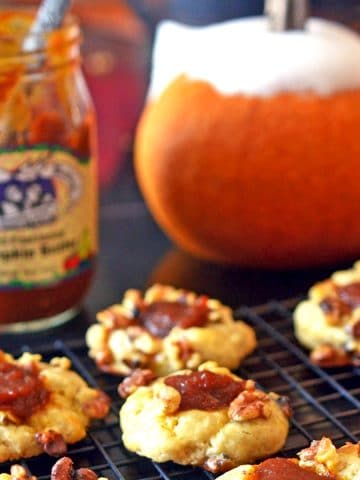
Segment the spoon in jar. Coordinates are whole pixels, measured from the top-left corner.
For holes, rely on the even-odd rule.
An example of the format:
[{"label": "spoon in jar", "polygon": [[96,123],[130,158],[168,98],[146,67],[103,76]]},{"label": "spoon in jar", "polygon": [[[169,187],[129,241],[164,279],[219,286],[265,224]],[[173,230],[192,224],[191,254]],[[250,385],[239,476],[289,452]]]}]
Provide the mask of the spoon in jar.
[{"label": "spoon in jar", "polygon": [[309,0],[266,0],[265,5],[265,13],[268,17],[271,30],[279,32],[289,30],[303,30],[309,15],[310,8],[309,4]]},{"label": "spoon in jar", "polygon": [[70,5],[71,0],[43,0],[40,6],[35,19],[23,43],[23,51],[28,53],[40,50],[43,46],[42,34],[48,32],[57,28],[61,25],[66,12]]}]

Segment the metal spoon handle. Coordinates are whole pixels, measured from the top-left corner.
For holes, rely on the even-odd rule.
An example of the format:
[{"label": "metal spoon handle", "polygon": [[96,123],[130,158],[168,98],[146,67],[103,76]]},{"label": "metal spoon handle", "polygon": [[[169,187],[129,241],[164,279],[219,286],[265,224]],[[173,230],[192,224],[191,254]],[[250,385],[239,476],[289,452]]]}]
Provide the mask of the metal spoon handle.
[{"label": "metal spoon handle", "polygon": [[43,0],[40,6],[35,19],[23,43],[23,51],[28,52],[32,52],[42,48],[43,46],[43,41],[41,37],[42,33],[50,31],[59,27],[63,20],[66,10],[70,7],[71,0]]},{"label": "metal spoon handle", "polygon": [[268,17],[271,30],[276,31],[296,30],[303,29],[308,18],[310,9],[309,0],[266,0],[265,5],[265,13]]},{"label": "metal spoon handle", "polygon": [[58,28],[61,24],[63,20],[66,10],[70,7],[71,0],[43,0],[38,11],[36,18],[31,28],[31,33],[39,33],[49,31]]}]

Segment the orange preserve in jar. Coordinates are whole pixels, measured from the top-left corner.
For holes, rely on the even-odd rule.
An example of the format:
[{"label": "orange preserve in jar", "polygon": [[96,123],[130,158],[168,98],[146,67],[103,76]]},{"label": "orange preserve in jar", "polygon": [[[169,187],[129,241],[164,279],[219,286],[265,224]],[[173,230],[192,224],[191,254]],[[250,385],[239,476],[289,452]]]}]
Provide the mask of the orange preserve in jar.
[{"label": "orange preserve in jar", "polygon": [[31,52],[24,48],[34,16],[30,11],[0,9],[0,331],[12,331],[31,330],[57,324],[71,317],[78,308],[91,282],[97,248],[97,196],[95,123],[94,112],[80,66],[80,30],[74,19],[69,16],[58,30],[43,35],[31,43],[42,46]]}]

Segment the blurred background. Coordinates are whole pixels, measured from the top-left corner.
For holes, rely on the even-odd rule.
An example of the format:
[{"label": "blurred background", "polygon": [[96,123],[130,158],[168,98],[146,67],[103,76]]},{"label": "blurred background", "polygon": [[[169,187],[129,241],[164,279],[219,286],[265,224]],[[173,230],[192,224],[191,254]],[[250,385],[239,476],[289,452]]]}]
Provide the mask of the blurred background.
[{"label": "blurred background", "polygon": [[[157,23],[163,19],[172,19],[192,25],[204,25],[228,19],[261,14],[264,7],[264,0],[73,0],[73,11],[81,20],[85,39],[83,47],[84,68],[98,114],[100,158],[100,183],[106,186],[115,181],[132,147],[134,129],[145,99],[151,61],[151,50],[154,33]],[[360,2],[356,0],[311,0],[312,15],[337,20],[360,30]],[[36,5],[40,1],[28,0],[29,5]]]},{"label": "blurred background", "polygon": [[[141,288],[155,282],[167,283],[203,292],[221,299],[232,306],[261,304],[271,299],[282,299],[305,293],[312,283],[326,277],[335,269],[349,267],[352,263],[333,264],[320,268],[310,268],[302,270],[271,271],[232,267],[225,267],[195,259],[174,246],[151,217],[137,186],[132,165],[132,153],[135,128],[144,104],[149,80],[153,39],[157,23],[163,19],[172,19],[192,25],[203,25],[228,19],[261,14],[264,7],[263,0],[73,0],[73,12],[80,18],[84,35],[83,49],[84,69],[98,115],[99,145],[99,175],[101,190],[100,221],[101,249],[96,280],[87,301],[87,307],[92,314],[110,304],[117,302],[122,291],[130,287]],[[360,0],[311,0],[312,15],[335,20],[360,31]],[[36,5],[40,1],[26,0],[31,5]],[[11,0],[9,4],[14,5],[17,0]]]}]

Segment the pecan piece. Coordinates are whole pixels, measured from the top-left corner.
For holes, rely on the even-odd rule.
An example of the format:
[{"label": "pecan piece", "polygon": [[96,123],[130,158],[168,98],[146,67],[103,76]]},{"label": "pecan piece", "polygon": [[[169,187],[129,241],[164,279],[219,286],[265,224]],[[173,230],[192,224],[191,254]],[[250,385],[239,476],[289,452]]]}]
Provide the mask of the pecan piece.
[{"label": "pecan piece", "polygon": [[290,419],[293,415],[293,410],[291,406],[289,398],[286,396],[282,396],[277,399],[277,402],[285,416]]},{"label": "pecan piece", "polygon": [[63,457],[56,462],[53,467],[51,471],[51,480],[97,480],[97,476],[92,470],[85,468],[81,468],[77,470],[74,470],[73,461],[67,457]]},{"label": "pecan piece", "polygon": [[182,338],[175,342],[174,343],[178,349],[178,356],[181,361],[186,365],[187,362],[193,354],[194,353],[194,349],[191,344],[186,338]]},{"label": "pecan piece", "polygon": [[310,359],[313,363],[322,367],[339,367],[349,365],[352,363],[351,357],[348,353],[341,349],[332,346],[327,344],[323,344],[314,349],[311,353]]},{"label": "pecan piece", "polygon": [[202,466],[205,470],[209,471],[215,474],[220,473],[222,473],[232,469],[236,466],[233,460],[230,459],[223,455],[215,455],[207,458]]},{"label": "pecan piece", "polygon": [[326,320],[328,324],[333,326],[341,324],[344,316],[351,314],[352,310],[351,306],[346,303],[340,299],[336,297],[328,297],[320,302],[320,306],[326,316]]},{"label": "pecan piece", "polygon": [[116,310],[118,309],[114,306],[102,311],[98,313],[97,317],[100,322],[104,324],[107,329],[111,331],[117,329],[124,329],[132,325],[136,325],[136,321],[132,318],[129,318],[124,314]]},{"label": "pecan piece", "polygon": [[269,397],[265,393],[258,390],[244,390],[232,401],[229,407],[228,412],[230,418],[235,421],[247,421],[259,418],[267,418],[270,416],[271,412],[269,405]]},{"label": "pecan piece", "polygon": [[358,340],[360,340],[360,320],[359,318],[352,326],[351,333],[354,338]]},{"label": "pecan piece", "polygon": [[148,385],[151,381],[155,379],[155,375],[151,370],[147,369],[135,369],[131,375],[127,377],[119,384],[118,389],[118,393],[120,397],[125,399],[135,391],[139,387]]},{"label": "pecan piece", "polygon": [[36,480],[35,476],[30,476],[28,472],[23,466],[19,465],[12,465],[10,469],[10,475],[12,480]]},{"label": "pecan piece", "polygon": [[75,471],[74,480],[97,480],[97,476],[92,470],[85,468],[81,468]]},{"label": "pecan piece", "polygon": [[44,452],[51,456],[60,456],[67,452],[67,446],[63,437],[60,433],[52,430],[48,430],[44,432],[39,432],[35,434],[35,439],[39,445],[43,448]]},{"label": "pecan piece", "polygon": [[96,353],[96,355],[95,359],[96,363],[99,368],[105,367],[113,363],[114,359],[112,352],[108,349],[104,349],[103,351],[99,352]]},{"label": "pecan piece", "polygon": [[73,480],[74,471],[73,466],[73,462],[70,458],[66,457],[63,457],[56,462],[52,468],[51,473],[51,480]]},{"label": "pecan piece", "polygon": [[108,414],[111,400],[104,392],[98,390],[95,397],[90,399],[86,401],[82,404],[82,409],[85,414],[91,418],[98,419],[102,419]]}]

